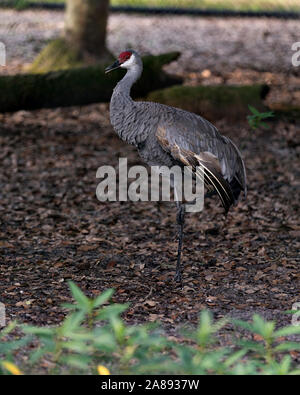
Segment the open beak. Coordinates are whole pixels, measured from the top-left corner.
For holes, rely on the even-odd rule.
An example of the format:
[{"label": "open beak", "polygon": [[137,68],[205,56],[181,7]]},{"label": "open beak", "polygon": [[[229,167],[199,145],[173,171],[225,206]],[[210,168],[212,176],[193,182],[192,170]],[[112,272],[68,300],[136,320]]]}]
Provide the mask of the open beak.
[{"label": "open beak", "polygon": [[105,73],[108,73],[120,67],[121,65],[119,61],[120,60],[116,60],[113,64],[109,66],[105,69]]}]

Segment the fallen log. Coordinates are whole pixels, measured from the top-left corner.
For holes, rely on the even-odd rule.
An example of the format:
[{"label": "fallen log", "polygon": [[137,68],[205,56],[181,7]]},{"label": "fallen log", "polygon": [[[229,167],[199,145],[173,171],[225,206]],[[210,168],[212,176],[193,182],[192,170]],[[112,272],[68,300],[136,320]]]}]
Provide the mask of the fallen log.
[{"label": "fallen log", "polygon": [[217,119],[226,118],[230,120],[237,120],[244,119],[249,112],[248,104],[260,110],[266,109],[263,101],[269,91],[269,87],[265,85],[249,85],[241,86],[217,85],[215,86],[198,86],[194,87],[184,86],[176,86],[152,92],[147,96],[147,100],[161,103],[176,107],[199,114],[212,121]]},{"label": "fallen log", "polygon": [[[82,105],[100,102],[109,102],[114,87],[124,74],[125,70],[120,69],[113,73],[106,75],[103,66],[90,66],[88,67],[56,71],[43,74],[22,74],[10,76],[0,76],[0,112],[9,112],[21,110],[30,110],[42,108],[50,108],[77,105]],[[151,91],[182,83],[182,78],[169,75],[162,70],[163,65],[167,64],[177,59],[181,55],[177,52],[173,52],[156,56],[147,56],[143,57],[144,69],[142,77],[134,87],[132,93],[134,97],[144,97]]]}]

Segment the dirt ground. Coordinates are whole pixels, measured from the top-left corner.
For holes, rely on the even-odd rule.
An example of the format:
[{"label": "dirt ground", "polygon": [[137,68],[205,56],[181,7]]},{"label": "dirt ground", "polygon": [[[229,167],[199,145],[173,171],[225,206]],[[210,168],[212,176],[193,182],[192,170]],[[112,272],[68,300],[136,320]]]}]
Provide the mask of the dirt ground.
[{"label": "dirt ground", "polygon": [[[91,297],[110,287],[115,289],[113,300],[117,302],[130,302],[130,307],[124,318],[130,322],[161,321],[170,333],[178,325],[196,322],[200,311],[207,307],[218,318],[228,314],[235,317],[250,318],[255,311],[270,319],[276,319],[280,325],[290,323],[291,317],[283,312],[292,308],[293,303],[300,302],[299,287],[299,159],[300,153],[299,120],[274,119],[269,130],[252,130],[246,122],[230,125],[224,119],[216,124],[220,131],[234,140],[241,149],[246,163],[249,187],[248,198],[230,211],[226,219],[217,199],[206,199],[204,213],[187,215],[183,256],[184,270],[182,290],[173,281],[177,247],[174,203],[115,202],[101,203],[96,199],[96,169],[103,165],[118,165],[118,157],[127,157],[130,165],[141,163],[134,149],[118,139],[109,124],[108,104],[95,104],[90,106],[16,113],[0,115],[0,154],[1,166],[0,181],[1,209],[0,236],[0,296],[6,307],[8,320],[16,319],[40,325],[47,325],[60,322],[64,315],[60,304],[70,300],[67,281],[72,279]],[[16,58],[15,68],[30,59],[25,55]],[[227,69],[235,72],[237,66],[233,63]],[[281,73],[288,75],[288,70],[282,64]],[[293,32],[293,22],[286,22]],[[190,52],[183,52],[186,60]],[[62,27],[58,22],[57,32]]]},{"label": "dirt ground", "polygon": [[231,313],[243,316],[259,311],[269,318],[276,318],[287,322],[291,319],[283,313],[299,300],[299,208],[298,204],[299,182],[299,126],[292,122],[275,122],[269,131],[252,131],[245,125],[228,125],[224,121],[217,125],[223,133],[233,138],[241,147],[247,166],[249,182],[248,200],[239,203],[225,218],[218,200],[207,200],[204,212],[199,215],[189,214],[186,222],[184,248],[184,287],[181,291],[173,282],[176,253],[175,210],[172,203],[146,203],[118,202],[99,203],[95,194],[97,185],[96,172],[99,166],[108,164],[117,166],[119,157],[128,157],[129,165],[141,163],[134,149],[120,141],[109,126],[107,105],[93,105],[88,107],[14,113],[1,116],[0,133],[2,171],[1,176],[1,261],[0,288],[1,300],[6,304],[8,318],[48,325],[62,319],[61,303],[70,299],[66,280],[73,280],[90,295],[95,295],[107,288],[115,287],[114,301],[131,301],[131,306],[126,318],[137,322],[159,319],[166,323],[196,321],[199,310],[209,307],[219,316]]},{"label": "dirt ground", "polygon": [[[284,20],[269,18],[205,18],[182,16],[162,16],[113,14],[109,17],[107,33],[107,47],[116,55],[128,47],[136,49],[141,54],[157,54],[167,51],[181,51],[183,56],[168,69],[174,73],[195,72],[206,69],[223,74],[238,68],[257,70],[261,72],[291,72],[292,43],[299,41],[300,33],[299,20]],[[17,11],[0,9],[0,40],[6,44],[8,57],[10,65],[20,70],[23,65],[31,62],[36,54],[42,49],[46,42],[63,33],[64,19],[63,11]]]}]

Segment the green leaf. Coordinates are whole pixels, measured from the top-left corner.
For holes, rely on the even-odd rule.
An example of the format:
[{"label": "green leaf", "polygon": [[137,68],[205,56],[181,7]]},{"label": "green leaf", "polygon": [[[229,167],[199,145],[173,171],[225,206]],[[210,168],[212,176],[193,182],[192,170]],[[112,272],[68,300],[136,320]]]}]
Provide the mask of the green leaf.
[{"label": "green leaf", "polygon": [[261,355],[265,353],[265,347],[263,344],[256,342],[248,340],[241,339],[236,342],[236,344],[245,349],[251,350],[257,352]]},{"label": "green leaf", "polygon": [[15,321],[10,322],[5,328],[3,328],[0,332],[0,338],[1,338],[5,336],[11,332],[17,327],[17,322]]},{"label": "green leaf", "polygon": [[260,335],[265,339],[269,339],[274,335],[275,323],[276,322],[270,321],[266,321],[261,317],[257,314],[253,314],[253,321],[252,330],[256,333]]},{"label": "green leaf", "polygon": [[89,368],[92,361],[92,359],[90,356],[84,355],[69,355],[67,356],[62,356],[61,358],[61,362],[69,366],[77,368],[84,370],[86,370]]},{"label": "green leaf", "polygon": [[270,128],[271,127],[264,122],[261,122],[260,125],[267,129],[268,129]]},{"label": "green leaf", "polygon": [[253,328],[252,324],[251,324],[248,322],[241,320],[237,319],[233,319],[232,321],[235,325],[243,328],[251,332],[253,332]]},{"label": "green leaf", "polygon": [[41,327],[33,326],[24,326],[23,329],[24,333],[26,333],[34,335],[40,337],[52,337],[54,336],[56,332],[56,328]]},{"label": "green leaf", "polygon": [[83,342],[77,341],[76,340],[72,341],[68,340],[69,341],[62,342],[61,344],[64,349],[70,351],[78,353],[84,355],[86,355],[93,352],[93,349],[91,345],[88,346],[86,342],[84,340]]},{"label": "green leaf", "polygon": [[289,375],[300,375],[300,369],[296,369],[291,371],[290,370]]},{"label": "green leaf", "polygon": [[239,360],[246,355],[248,350],[247,349],[243,349],[236,352],[231,355],[224,361],[224,365],[227,367],[229,367],[234,364]]},{"label": "green leaf", "polygon": [[88,297],[84,294],[76,284],[71,281],[68,282],[70,289],[71,293],[73,297],[77,303],[80,308],[85,312],[89,312],[91,311],[92,303]]},{"label": "green leaf", "polygon": [[258,115],[259,117],[260,114],[258,110],[254,107],[250,105],[248,105],[249,110],[255,115]]},{"label": "green leaf", "polygon": [[298,326],[292,325],[280,329],[276,331],[275,330],[274,336],[278,337],[282,337],[291,335],[295,335],[300,334],[300,325]]},{"label": "green leaf", "polygon": [[280,344],[273,348],[275,352],[290,351],[300,351],[300,343],[292,342],[285,342]]},{"label": "green leaf", "polygon": [[96,318],[102,320],[108,320],[112,318],[114,316],[118,316],[126,310],[128,309],[129,304],[115,304],[104,307],[100,310],[97,315]]},{"label": "green leaf", "polygon": [[18,340],[14,340],[7,342],[1,342],[0,345],[0,353],[3,354],[7,354],[11,352],[12,351],[22,348],[30,341],[30,337],[24,337]]},{"label": "green leaf", "polygon": [[105,291],[98,296],[96,298],[93,302],[93,306],[94,308],[98,307],[103,304],[110,299],[114,292],[114,289],[109,289]]},{"label": "green leaf", "polygon": [[29,358],[29,362],[30,364],[34,364],[44,356],[48,351],[47,347],[39,347],[33,352],[31,354]]},{"label": "green leaf", "polygon": [[288,355],[287,355],[283,357],[282,361],[278,364],[277,371],[276,373],[279,374],[284,375],[288,374],[289,370],[290,370],[291,362],[291,357]]},{"label": "green leaf", "polygon": [[70,335],[72,331],[74,331],[79,328],[80,324],[83,322],[85,315],[83,311],[79,311],[71,314],[66,317],[60,329],[60,332],[62,336],[66,336]]},{"label": "green leaf", "polygon": [[94,339],[94,343],[95,347],[101,351],[110,352],[114,351],[117,347],[117,344],[115,338],[112,333],[104,333],[102,330],[100,334],[95,334]]},{"label": "green leaf", "polygon": [[269,127],[270,126],[265,123],[261,121],[264,119],[266,119],[274,116],[274,114],[272,111],[266,112],[259,112],[257,109],[250,105],[248,105],[249,110],[251,111],[253,115],[248,115],[247,117],[249,125],[254,129],[255,129],[260,126],[268,129]]}]

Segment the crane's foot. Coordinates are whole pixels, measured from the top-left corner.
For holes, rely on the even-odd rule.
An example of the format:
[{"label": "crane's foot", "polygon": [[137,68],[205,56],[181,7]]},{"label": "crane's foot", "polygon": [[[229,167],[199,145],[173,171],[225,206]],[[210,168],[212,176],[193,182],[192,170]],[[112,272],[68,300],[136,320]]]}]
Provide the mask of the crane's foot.
[{"label": "crane's foot", "polygon": [[182,279],[182,275],[180,270],[177,271],[177,269],[174,277],[174,281],[179,284],[180,284],[181,289],[183,286]]}]

